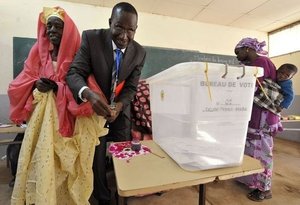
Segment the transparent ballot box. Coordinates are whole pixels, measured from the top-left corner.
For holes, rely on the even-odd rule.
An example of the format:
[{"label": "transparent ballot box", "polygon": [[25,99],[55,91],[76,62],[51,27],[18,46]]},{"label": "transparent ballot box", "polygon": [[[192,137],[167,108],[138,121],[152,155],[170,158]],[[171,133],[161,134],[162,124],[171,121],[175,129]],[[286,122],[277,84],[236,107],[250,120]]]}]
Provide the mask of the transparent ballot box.
[{"label": "transparent ballot box", "polygon": [[240,165],[242,163],[248,123],[251,115],[256,78],[263,75],[263,69],[259,67],[242,66],[230,66],[222,64],[199,62],[189,62],[175,65],[147,79],[150,86],[150,100],[152,116],[152,122],[153,140],[172,158],[184,169],[192,171]]}]

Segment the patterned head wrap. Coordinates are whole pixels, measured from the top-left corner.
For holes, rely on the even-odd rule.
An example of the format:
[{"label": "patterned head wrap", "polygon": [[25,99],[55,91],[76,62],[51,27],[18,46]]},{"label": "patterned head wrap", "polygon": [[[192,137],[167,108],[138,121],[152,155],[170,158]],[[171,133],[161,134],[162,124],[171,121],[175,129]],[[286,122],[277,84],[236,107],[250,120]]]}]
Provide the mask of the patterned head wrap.
[{"label": "patterned head wrap", "polygon": [[267,55],[268,53],[267,51],[263,50],[263,47],[267,45],[266,44],[265,41],[259,42],[256,38],[252,38],[246,37],[248,38],[243,38],[236,46],[235,48],[239,48],[246,47],[254,49],[258,54]]},{"label": "patterned head wrap", "polygon": [[44,7],[43,10],[43,15],[41,17],[41,21],[45,24],[46,24],[49,18],[53,16],[57,17],[63,21],[64,21],[64,13],[65,13],[63,9],[58,7],[51,8],[49,7]]}]

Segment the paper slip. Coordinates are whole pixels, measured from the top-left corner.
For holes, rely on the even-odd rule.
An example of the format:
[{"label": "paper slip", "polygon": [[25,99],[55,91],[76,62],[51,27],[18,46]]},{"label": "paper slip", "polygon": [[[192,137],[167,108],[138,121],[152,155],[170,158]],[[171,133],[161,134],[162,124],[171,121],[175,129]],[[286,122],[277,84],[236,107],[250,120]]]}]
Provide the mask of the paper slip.
[{"label": "paper slip", "polygon": [[4,128],[11,127],[14,125],[8,124],[4,124],[0,123],[0,128]]}]

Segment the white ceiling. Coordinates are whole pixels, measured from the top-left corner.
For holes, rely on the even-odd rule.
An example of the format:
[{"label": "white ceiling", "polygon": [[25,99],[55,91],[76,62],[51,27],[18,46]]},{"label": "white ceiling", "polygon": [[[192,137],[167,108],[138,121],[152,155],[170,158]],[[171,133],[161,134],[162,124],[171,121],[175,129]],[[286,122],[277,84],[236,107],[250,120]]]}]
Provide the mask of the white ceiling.
[{"label": "white ceiling", "polygon": [[[167,16],[201,22],[228,26],[241,28],[260,31],[269,32],[290,24],[295,22],[300,21],[300,0],[130,0],[126,1],[134,5],[138,12],[142,12]],[[112,0],[64,0],[70,2],[79,3],[111,8],[120,1]]]}]

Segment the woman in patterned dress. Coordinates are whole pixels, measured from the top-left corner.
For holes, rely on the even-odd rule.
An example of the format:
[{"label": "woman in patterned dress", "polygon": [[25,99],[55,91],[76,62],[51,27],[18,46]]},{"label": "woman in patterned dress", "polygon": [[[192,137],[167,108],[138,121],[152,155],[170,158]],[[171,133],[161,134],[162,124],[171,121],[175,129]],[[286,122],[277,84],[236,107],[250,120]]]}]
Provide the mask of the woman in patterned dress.
[{"label": "woman in patterned dress", "polygon": [[[273,138],[279,130],[282,130],[279,116],[266,109],[253,104],[251,119],[249,123],[245,148],[245,154],[260,160],[264,168],[264,172],[240,178],[238,180],[246,185],[253,190],[247,195],[248,198],[255,201],[260,201],[272,198],[271,186],[273,163]],[[264,70],[264,76],[257,79],[261,82],[266,78],[276,81],[276,69],[274,65],[268,57],[261,55],[265,55],[268,53],[262,49],[266,45],[265,42],[259,42],[254,38],[243,38],[236,46],[234,51],[239,61],[245,65],[262,67]]]}]

